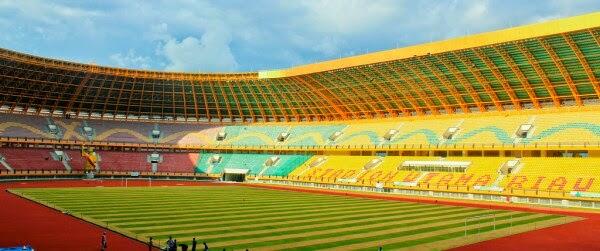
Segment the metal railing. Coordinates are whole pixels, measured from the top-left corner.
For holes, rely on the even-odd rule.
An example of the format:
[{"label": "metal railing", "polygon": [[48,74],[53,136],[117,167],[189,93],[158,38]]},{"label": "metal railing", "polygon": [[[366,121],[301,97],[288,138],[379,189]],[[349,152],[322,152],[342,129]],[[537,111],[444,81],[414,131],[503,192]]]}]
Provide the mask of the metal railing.
[{"label": "metal railing", "polygon": [[334,151],[371,150],[375,151],[379,150],[383,151],[398,150],[492,150],[515,149],[513,150],[526,149],[536,150],[571,149],[600,149],[600,141],[549,142],[527,143],[474,143],[452,144],[400,144],[378,145],[367,145],[363,144],[359,145],[273,145],[213,144],[200,145],[180,144],[146,143],[126,142],[104,141],[86,141],[36,138],[18,137],[0,137],[0,142],[13,143],[43,144],[56,145],[76,145],[99,146],[127,147],[150,148],[201,150],[270,150],[293,151],[312,151],[329,150]]}]

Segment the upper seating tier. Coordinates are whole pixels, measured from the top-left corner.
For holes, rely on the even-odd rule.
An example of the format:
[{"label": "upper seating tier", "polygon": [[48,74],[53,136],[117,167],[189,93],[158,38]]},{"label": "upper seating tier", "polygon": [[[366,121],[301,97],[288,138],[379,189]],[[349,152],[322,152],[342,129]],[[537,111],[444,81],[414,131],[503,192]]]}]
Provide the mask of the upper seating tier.
[{"label": "upper seating tier", "polygon": [[[16,115],[0,114],[0,137],[19,137],[74,140],[86,141],[90,139],[97,141],[144,143],[158,143],[173,144],[182,146],[189,145],[230,146],[235,147],[260,146],[303,146],[307,147],[320,146],[366,147],[394,145],[403,146],[470,145],[474,144],[497,145],[516,143],[521,144],[567,143],[579,145],[600,143],[600,112],[595,109],[583,109],[579,111],[552,110],[521,112],[495,112],[466,115],[448,115],[417,118],[353,121],[330,123],[288,123],[270,124],[222,125],[166,123],[122,122],[116,121],[63,119],[24,115]],[[519,138],[516,134],[520,126],[528,123],[533,126],[525,138]],[[449,139],[444,138],[444,133],[451,127],[455,127],[459,130]],[[48,131],[48,123],[53,123],[60,132],[59,136]],[[391,130],[398,131],[390,140],[384,139],[384,135]],[[151,131],[155,129],[160,130],[160,137],[156,140],[152,139]],[[226,132],[226,138],[220,142],[216,140],[218,132]],[[276,138],[282,133],[290,134],[285,141],[279,142]],[[341,132],[341,136],[333,141],[329,137],[336,132]],[[92,129],[86,137],[83,130],[84,125]]]}]

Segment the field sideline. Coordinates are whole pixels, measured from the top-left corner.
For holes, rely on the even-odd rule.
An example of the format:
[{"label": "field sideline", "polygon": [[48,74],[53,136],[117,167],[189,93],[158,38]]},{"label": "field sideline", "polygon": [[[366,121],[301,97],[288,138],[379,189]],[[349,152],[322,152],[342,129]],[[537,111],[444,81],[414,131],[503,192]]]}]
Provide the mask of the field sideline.
[{"label": "field sideline", "polygon": [[[51,188],[11,189],[15,193],[125,234],[144,241],[151,235],[162,244],[170,234],[180,242],[189,243],[192,237],[208,243],[211,249],[291,250],[310,249],[373,250],[382,245],[387,250],[403,248],[432,249],[443,249],[554,225],[575,221],[578,217],[537,213],[403,202],[297,192],[235,186],[199,187],[145,187]],[[465,229],[465,218],[469,220]],[[463,238],[467,229],[467,238]]]}]

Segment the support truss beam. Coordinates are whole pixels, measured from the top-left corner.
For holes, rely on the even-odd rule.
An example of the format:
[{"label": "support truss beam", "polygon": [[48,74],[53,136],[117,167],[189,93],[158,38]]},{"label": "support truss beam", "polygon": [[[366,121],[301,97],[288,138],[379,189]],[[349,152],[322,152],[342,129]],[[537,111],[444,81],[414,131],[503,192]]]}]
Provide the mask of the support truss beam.
[{"label": "support truss beam", "polygon": [[462,55],[460,55],[456,52],[452,52],[456,58],[458,58],[461,62],[477,80],[479,83],[490,97],[497,110],[503,111],[504,109],[495,91],[491,86],[488,80],[480,73],[479,69],[476,68],[474,63],[467,58]]},{"label": "support truss beam", "polygon": [[194,83],[192,80],[189,80],[189,84],[192,91],[192,95],[194,107],[195,117],[198,122],[200,118],[200,116],[198,104],[198,99],[195,88]]},{"label": "support truss beam", "polygon": [[[596,98],[600,98],[600,84],[589,64],[587,60],[578,46],[573,40],[569,34],[563,34],[563,37],[568,44],[572,51],[574,52],[582,67],[585,71],[592,86],[596,94]],[[594,36],[594,32],[590,31],[590,35],[594,38],[598,46],[600,47],[600,39]]]},{"label": "support truss beam", "polygon": [[[280,82],[279,82],[275,79],[270,79],[272,80],[267,80],[265,84],[265,87],[269,90],[270,94],[274,96],[272,99],[277,100],[277,104],[280,110],[283,115],[286,122],[290,122],[290,114],[289,114],[281,101],[286,100],[288,105],[292,102],[290,98],[283,95],[289,93],[289,90]],[[291,113],[298,121],[299,117],[297,113],[294,109],[290,109]],[[279,91],[275,88],[276,84],[278,85]]]},{"label": "support truss beam", "polygon": [[[241,105],[237,96],[238,95],[235,95],[234,89],[232,83],[229,81],[227,81],[225,82],[230,91],[232,95],[238,111],[239,117],[241,117],[243,121],[243,117],[244,115],[241,106]],[[232,120],[232,122],[235,122],[235,120]]]},{"label": "support truss beam", "polygon": [[442,72],[437,67],[432,64],[430,60],[433,57],[429,56],[425,59],[421,57],[417,57],[417,59],[421,64],[425,66],[427,70],[431,72],[444,87],[449,91],[463,111],[464,114],[470,112],[468,106],[456,88]]},{"label": "support truss beam", "polygon": [[480,112],[485,112],[487,109],[484,104],[479,95],[472,85],[454,63],[449,60],[446,56],[441,55],[437,57],[442,64],[446,67],[468,92],[475,104],[478,108]]},{"label": "support truss beam", "polygon": [[[27,89],[32,90],[30,89],[35,89],[36,93],[28,93],[28,95],[29,95],[27,104],[24,107],[24,111],[28,111],[31,106],[33,101],[34,101],[35,97],[39,97],[40,95],[39,91],[41,91],[41,88],[32,88],[29,85]],[[38,79],[39,78],[43,78],[43,73],[41,72],[37,72],[34,76],[36,77],[32,78],[36,80],[37,83]],[[39,106],[37,109],[40,110]],[[34,86],[36,86],[35,84]]]},{"label": "support truss beam", "polygon": [[406,62],[400,61],[405,68],[409,69],[416,78],[420,80],[436,97],[442,105],[447,114],[451,114],[454,113],[454,109],[449,103],[444,94],[442,94],[438,86],[425,76],[417,66],[413,65],[413,62],[411,61]]},{"label": "support truss beam", "polygon": [[496,53],[500,55],[504,61],[508,64],[512,71],[517,77],[523,88],[527,93],[535,109],[540,109],[541,107],[535,91],[527,78],[523,73],[514,60],[502,46],[494,46]]},{"label": "support truss beam", "polygon": [[[51,87],[49,91],[47,91],[42,100],[43,100],[41,106],[40,104],[40,108],[45,107],[47,107],[48,102],[51,94],[55,93],[56,89],[61,85],[63,85],[66,83],[62,83],[66,80],[66,77],[63,73],[60,78],[57,79],[55,83],[51,85]],[[41,109],[38,109],[36,115],[38,115],[41,113]],[[48,112],[52,113],[55,111],[51,110]],[[0,106],[2,105],[0,102]],[[92,106],[90,107],[93,107],[93,103]]]},{"label": "support truss beam", "polygon": [[389,67],[400,77],[400,80],[410,86],[412,89],[417,95],[426,105],[429,110],[432,114],[440,114],[439,111],[438,107],[432,101],[429,97],[416,82],[412,80],[409,76],[405,75],[405,73],[404,69],[397,70],[392,66],[393,67]]},{"label": "support truss beam", "polygon": [[485,52],[479,49],[473,49],[474,53],[478,58],[484,62],[484,63],[501,85],[506,93],[507,93],[513,105],[516,110],[521,110],[522,107],[519,99],[516,94],[514,90],[510,85],[508,81],[500,71],[498,70],[496,65],[492,61],[485,53]]},{"label": "support truss beam", "polygon": [[[348,92],[344,92],[340,91],[337,93],[342,93],[349,99],[353,101],[352,103],[359,107],[360,111],[357,111],[367,118],[373,118],[372,113],[375,109],[358,93],[348,84],[348,82],[341,80],[338,75],[334,76],[337,81],[337,86],[339,86],[339,83],[343,83],[345,88],[349,90]],[[320,75],[322,79],[326,82],[331,86],[336,86],[335,82],[327,77],[326,75],[335,75],[330,73],[321,73]],[[347,96],[350,91],[354,96],[354,97]]]},{"label": "support truss beam", "polygon": [[[311,115],[317,116],[319,114],[327,114],[334,117],[339,113],[329,105],[328,105],[327,101],[319,98],[316,99],[307,94],[308,92],[301,90],[301,86],[307,86],[302,84],[304,83],[299,83],[290,78],[282,78],[280,80],[285,88],[289,97],[293,97],[294,102],[293,103],[298,106],[289,106],[293,113],[297,113],[296,110],[297,109],[303,112],[303,116],[307,121]],[[298,117],[298,121],[300,121],[300,117]],[[311,90],[307,87],[306,89]]]},{"label": "support truss beam", "polygon": [[214,81],[216,86],[218,86],[218,90],[222,93],[222,97],[225,103],[229,119],[232,121],[234,120],[233,113],[233,111],[230,104],[229,99],[227,96],[225,89],[225,85],[224,81]]},{"label": "support truss beam", "polygon": [[394,81],[389,78],[386,74],[382,74],[379,70],[380,66],[372,66],[370,65],[366,67],[368,67],[374,72],[377,77],[379,77],[383,78],[385,82],[376,81],[378,82],[376,82],[371,80],[372,85],[373,84],[377,84],[380,88],[384,89],[385,95],[390,96],[392,99],[389,101],[394,103],[400,109],[404,116],[409,116],[411,115],[409,110],[405,107],[404,103],[402,103],[402,99],[400,98],[396,95],[398,92],[392,89],[389,85],[394,85],[395,83]]},{"label": "support truss beam", "polygon": [[568,71],[563,64],[562,60],[557,54],[554,49],[547,41],[543,39],[539,39],[540,43],[548,54],[549,54],[553,61],[555,65],[559,70],[563,78],[566,82],[577,105],[582,106],[583,104],[577,88]]},{"label": "support truss beam", "polygon": [[561,107],[561,102],[559,96],[558,96],[554,87],[543,70],[539,65],[536,59],[526,47],[523,43],[517,43],[515,44],[520,51],[527,59],[529,63],[534,69],[542,81],[550,95],[555,107]]},{"label": "support truss beam", "polygon": [[211,121],[212,117],[210,113],[208,102],[208,98],[207,94],[205,90],[206,87],[205,82],[200,79],[198,79],[196,83],[197,87],[198,85],[202,91],[202,93],[201,93],[203,98],[205,111],[206,115],[206,119],[209,121]]},{"label": "support truss beam", "polygon": [[138,78],[133,78],[133,83],[131,83],[131,88],[129,91],[129,98],[127,101],[127,107],[125,113],[125,117],[129,118],[129,113],[131,106],[131,100],[133,100],[132,96],[135,96],[135,88]]},{"label": "support truss beam", "polygon": [[[420,116],[425,114],[423,107],[417,101],[406,87],[403,82],[399,81],[398,80],[394,78],[391,82],[393,84],[397,91],[396,92],[401,94],[413,107],[413,109],[416,113],[416,114]],[[391,63],[384,63],[386,64],[382,64],[382,66],[387,66],[390,71],[390,72],[396,74],[394,75],[398,75],[399,79],[402,80],[402,79],[399,75],[393,68],[390,64]],[[384,73],[383,73],[382,76],[388,76],[383,74],[386,74]],[[375,70],[377,70],[377,67],[374,67]]]},{"label": "support truss beam", "polygon": [[75,91],[71,97],[71,100],[70,98],[66,111],[65,109],[65,114],[71,112],[73,106],[75,101],[80,94],[81,92],[87,84],[88,80],[89,81],[93,74],[93,70],[91,69],[87,71],[86,70],[84,77],[80,82]]},{"label": "support truss beam", "polygon": [[266,103],[268,108],[270,112],[270,117],[273,119],[277,119],[277,115],[273,106],[269,98],[265,93],[260,85],[260,82],[256,81],[252,81],[254,82],[254,86],[259,90],[259,92],[263,98]]},{"label": "support truss beam", "polygon": [[[373,101],[382,105],[386,110],[388,114],[394,114],[394,113],[393,109],[389,106],[388,101],[384,100],[383,99],[381,94],[376,92],[377,91],[372,90],[372,82],[369,81],[365,82],[360,82],[358,78],[357,78],[351,74],[347,74],[355,81],[362,84],[367,91],[370,95],[371,97],[375,97],[376,100],[371,99],[371,101]],[[367,73],[360,67],[355,67],[354,69],[366,79],[370,78],[372,76],[367,75]],[[380,111],[376,111],[376,113],[380,116],[384,117]]]},{"label": "support truss beam", "polygon": [[[273,87],[272,86],[273,83],[265,83],[266,81],[264,82],[259,82],[258,88],[264,88],[267,92],[265,93],[263,92],[268,103],[271,108],[271,116],[278,122],[281,118],[285,121],[289,121],[289,114],[287,114],[283,108],[282,104],[279,102],[283,99],[280,99],[276,97],[276,93],[272,91],[269,87]],[[271,103],[271,100],[274,101],[277,107],[281,114],[279,115],[277,113]]]},{"label": "support truss beam", "polygon": [[[217,94],[215,90],[214,83],[213,85],[212,81],[206,81],[205,83],[209,86],[213,99],[215,106],[217,114],[217,116],[219,120],[219,122],[222,122],[223,120],[223,116],[221,113],[221,108],[219,104],[219,102]],[[254,121],[256,121],[255,119]]]},{"label": "support truss beam", "polygon": [[[331,107],[337,112],[342,119],[348,119],[348,112],[345,111],[341,109],[339,105],[331,98],[335,97],[335,95],[329,90],[323,86],[317,81],[309,75],[305,75],[313,82],[309,83],[299,76],[293,77],[295,79],[301,83],[315,94],[319,96],[325,100],[329,105]],[[313,84],[318,85],[325,91],[329,93],[327,94],[326,94],[321,91],[315,86],[311,83],[315,83]]]},{"label": "support truss beam", "polygon": [[[239,90],[242,95],[242,99],[243,98],[245,102],[244,103],[250,114],[251,119],[254,121],[256,116],[255,116],[254,112],[253,107],[250,106],[250,103],[246,94],[246,91],[243,90],[243,86],[239,84],[241,83],[240,82],[236,82],[237,85],[238,83],[238,92]],[[245,117],[244,120],[245,122]]]},{"label": "support truss beam", "polygon": [[[124,85],[122,81],[120,86],[119,91],[117,98],[117,99],[113,113],[114,117],[118,113],[120,104],[121,102],[122,96],[124,89]],[[81,111],[82,107],[82,105],[80,105],[77,112],[78,116]],[[89,91],[84,94],[84,98],[83,101],[84,101]]]},{"label": "support truss beam", "polygon": [[[107,93],[106,97],[112,96],[111,95],[112,90],[113,92],[114,87],[117,77],[115,76],[113,76],[112,81],[110,85],[110,87],[107,91]],[[102,116],[104,119],[104,117],[107,113],[107,108],[109,104],[109,100],[108,98],[104,100],[102,112]],[[142,99],[140,100],[139,107],[140,112],[141,114],[142,103],[144,99],[143,98],[143,91],[145,90],[142,90]],[[152,102],[151,101],[150,106],[152,106]],[[102,91],[102,89],[98,90],[101,91]],[[105,82],[107,78],[108,79],[107,77],[105,80]]]}]

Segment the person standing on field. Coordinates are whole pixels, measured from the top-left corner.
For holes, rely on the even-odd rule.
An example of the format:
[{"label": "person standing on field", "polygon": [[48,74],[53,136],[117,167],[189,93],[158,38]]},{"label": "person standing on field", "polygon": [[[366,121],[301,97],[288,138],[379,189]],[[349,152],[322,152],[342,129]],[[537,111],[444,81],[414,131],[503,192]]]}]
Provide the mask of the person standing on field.
[{"label": "person standing on field", "polygon": [[177,251],[177,241],[178,240],[174,239],[172,241],[172,246],[171,246],[169,251]]},{"label": "person standing on field", "polygon": [[101,250],[104,251],[107,249],[107,239],[106,232],[103,232],[102,236],[101,237]]},{"label": "person standing on field", "polygon": [[166,243],[167,243],[167,245],[165,249],[167,251],[171,251],[173,248],[174,244],[173,240],[171,236],[169,236],[169,238]]}]

